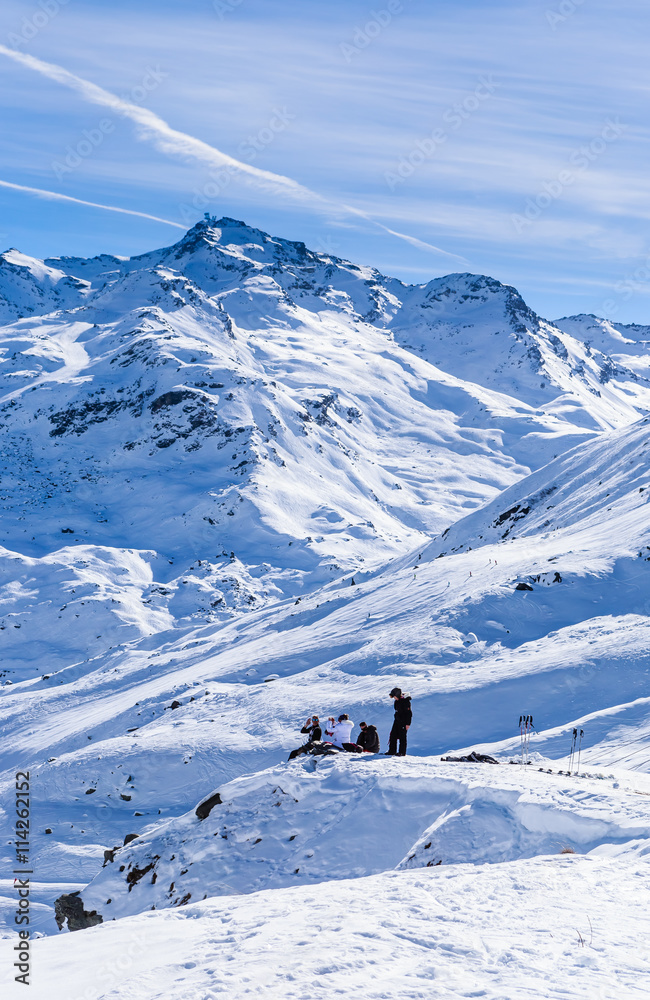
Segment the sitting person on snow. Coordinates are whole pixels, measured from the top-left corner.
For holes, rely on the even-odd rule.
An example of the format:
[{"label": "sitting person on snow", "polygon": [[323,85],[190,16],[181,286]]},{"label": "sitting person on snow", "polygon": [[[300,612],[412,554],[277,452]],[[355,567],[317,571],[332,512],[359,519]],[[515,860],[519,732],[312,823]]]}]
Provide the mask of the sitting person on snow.
[{"label": "sitting person on snow", "polygon": [[326,742],[331,742],[334,729],[336,725],[336,721],[334,716],[328,717],[326,722],[324,731],[323,738]]},{"label": "sitting person on snow", "polygon": [[308,742],[291,752],[288,759],[290,760],[294,759],[301,754],[307,753],[311,750],[315,743],[320,743],[322,736],[322,732],[318,716],[314,715],[305,722],[300,732],[309,736]]},{"label": "sitting person on snow", "polygon": [[301,730],[301,734],[308,734],[310,742],[321,741],[322,737],[322,732],[318,715],[314,715],[308,719]]},{"label": "sitting person on snow", "polygon": [[351,742],[351,734],[354,727],[354,723],[349,718],[347,714],[343,712],[339,717],[337,722],[332,732],[331,741],[334,746],[343,749],[355,752],[358,750],[357,745]]},{"label": "sitting person on snow", "polygon": [[359,723],[360,731],[357,741],[357,745],[365,752],[372,753],[379,753],[380,749],[380,743],[377,731],[374,725],[367,725],[365,721]]}]

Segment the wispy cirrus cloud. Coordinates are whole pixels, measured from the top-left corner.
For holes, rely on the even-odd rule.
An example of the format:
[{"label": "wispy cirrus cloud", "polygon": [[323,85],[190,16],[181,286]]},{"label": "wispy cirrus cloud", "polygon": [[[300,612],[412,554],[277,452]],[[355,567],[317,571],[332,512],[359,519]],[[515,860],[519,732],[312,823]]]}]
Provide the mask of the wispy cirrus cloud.
[{"label": "wispy cirrus cloud", "polygon": [[123,99],[58,65],[12,49],[0,44],[0,54],[78,93],[83,100],[111,109],[115,113],[135,123],[137,138],[152,143],[156,149],[164,154],[200,162],[211,168],[225,168],[236,172],[239,178],[269,193],[279,194],[302,205],[308,205],[326,214],[351,215],[391,235],[423,250],[443,255],[464,263],[463,258],[424,241],[389,228],[360,210],[333,201],[313,191],[291,178],[242,161],[193,136],[175,129],[150,109]]}]

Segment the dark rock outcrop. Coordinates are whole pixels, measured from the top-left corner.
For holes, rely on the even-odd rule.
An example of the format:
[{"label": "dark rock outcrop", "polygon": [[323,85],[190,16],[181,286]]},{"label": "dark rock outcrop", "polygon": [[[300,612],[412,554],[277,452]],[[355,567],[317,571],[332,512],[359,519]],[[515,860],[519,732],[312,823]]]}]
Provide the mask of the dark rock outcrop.
[{"label": "dark rock outcrop", "polygon": [[222,804],[221,795],[217,792],[201,802],[196,808],[195,813],[199,820],[202,820],[208,817],[213,807],[218,804]]},{"label": "dark rock outcrop", "polygon": [[66,922],[70,931],[84,929],[94,926],[103,922],[103,917],[96,910],[86,911],[83,906],[83,902],[78,891],[61,895],[55,902],[55,917],[59,930],[63,929]]},{"label": "dark rock outcrop", "polygon": [[136,866],[130,870],[126,876],[126,881],[129,887],[129,893],[135,884],[148,872],[154,868],[155,861],[152,861],[141,869]]}]

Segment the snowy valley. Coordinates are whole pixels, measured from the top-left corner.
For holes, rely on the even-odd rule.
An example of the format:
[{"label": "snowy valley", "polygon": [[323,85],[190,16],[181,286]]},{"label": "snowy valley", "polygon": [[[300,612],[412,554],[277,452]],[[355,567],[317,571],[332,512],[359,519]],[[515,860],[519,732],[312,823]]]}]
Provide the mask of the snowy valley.
[{"label": "snowy valley", "polygon": [[[547,321],[530,310],[515,289],[482,275],[452,274],[415,286],[227,219],[206,218],[172,246],[134,257],[32,259],[13,249],[0,256],[1,371],[0,590],[3,872],[14,870],[13,803],[15,771],[29,771],[32,790],[32,916],[35,998],[328,997],[343,990],[362,998],[472,997],[644,997],[650,968],[643,942],[650,928],[643,896],[650,842],[650,327],[617,325],[590,315]],[[286,761],[307,716],[346,713],[377,725],[384,752],[392,718],[391,688],[397,684],[414,698],[408,758],[344,754]],[[15,904],[12,874],[0,884],[2,989],[15,990],[10,962]],[[523,764],[518,721],[523,712],[534,716],[529,763]],[[441,761],[474,750],[493,755],[499,765]],[[569,760],[573,729],[582,730],[580,766]]]}]

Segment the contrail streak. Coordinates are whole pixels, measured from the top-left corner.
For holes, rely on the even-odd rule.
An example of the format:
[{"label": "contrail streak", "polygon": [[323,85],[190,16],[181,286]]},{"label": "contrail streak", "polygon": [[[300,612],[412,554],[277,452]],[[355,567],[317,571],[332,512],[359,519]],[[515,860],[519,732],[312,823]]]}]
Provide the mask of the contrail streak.
[{"label": "contrail streak", "polygon": [[0,180],[0,187],[11,189],[35,195],[44,199],[65,201],[114,212],[136,216],[170,225],[185,231],[185,226],[169,220],[146,213],[114,206],[110,206],[81,199],[56,192]]},{"label": "contrail streak", "polygon": [[264,170],[236,159],[195,137],[174,129],[165,121],[152,111],[121,98],[55,64],[49,63],[27,54],[12,50],[0,43],[0,53],[36,72],[77,92],[86,101],[109,108],[122,117],[128,118],[135,123],[138,138],[149,141],[161,152],[177,155],[185,159],[191,157],[213,167],[227,167],[236,168],[266,190],[281,188],[301,202],[325,199],[290,178]]},{"label": "contrail streak", "polygon": [[162,118],[148,109],[124,100],[58,65],[50,63],[0,44],[0,53],[17,63],[75,91],[85,100],[111,109],[117,114],[134,122],[138,139],[152,142],[155,148],[166,154],[195,159],[212,167],[236,169],[246,181],[265,191],[282,192],[292,200],[330,214],[333,212],[351,214],[414,246],[465,262],[463,258],[418,239],[391,229],[360,210],[334,202],[300,184],[292,178],[261,169],[231,156],[193,136],[174,129]]}]

